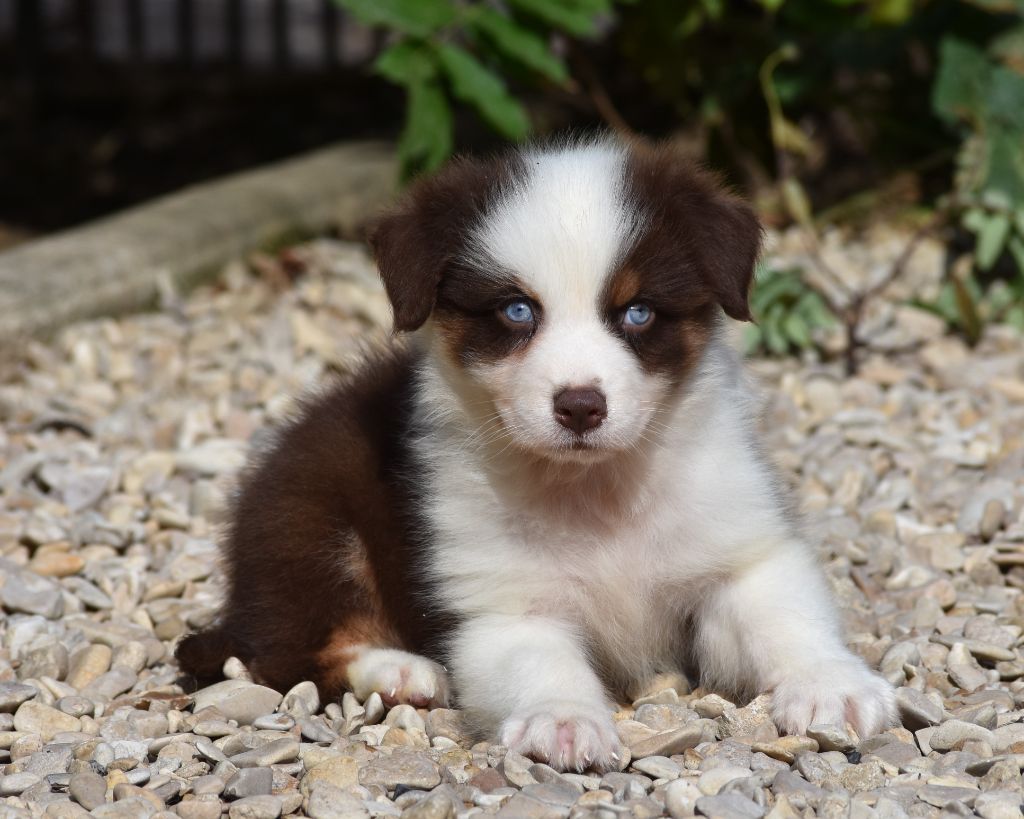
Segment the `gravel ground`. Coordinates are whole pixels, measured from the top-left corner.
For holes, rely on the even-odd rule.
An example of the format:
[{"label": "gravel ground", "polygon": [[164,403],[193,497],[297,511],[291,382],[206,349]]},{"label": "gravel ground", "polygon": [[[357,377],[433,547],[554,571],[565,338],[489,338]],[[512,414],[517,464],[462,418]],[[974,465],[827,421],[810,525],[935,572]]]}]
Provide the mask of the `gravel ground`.
[{"label": "gravel ground", "polygon": [[[753,361],[765,387],[765,428],[769,443],[805,506],[849,621],[852,644],[898,688],[903,726],[859,740],[836,730],[780,739],[766,714],[766,697],[742,706],[670,679],[618,713],[620,732],[632,755],[624,771],[605,775],[563,775],[465,735],[457,711],[384,710],[379,698],[322,703],[310,682],[283,693],[252,684],[238,662],[226,665],[227,681],[189,695],[178,684],[170,649],[179,634],[210,621],[218,592],[214,532],[232,476],[268,426],[287,414],[293,397],[332,371],[344,371],[389,315],[370,264],[358,247],[321,241],[226,271],[221,285],[180,301],[169,293],[160,312],[68,327],[52,344],[28,344],[0,390],[0,816],[192,817],[354,817],[406,815],[431,819],[497,812],[506,817],[623,816],[796,817],[1021,816],[1024,755],[1024,446],[1024,346],[1019,336],[997,326],[971,351],[927,314],[881,301],[868,318],[873,347],[859,377],[844,378],[835,364]],[[824,250],[833,266],[870,281],[900,250],[895,237],[881,233],[862,245],[827,236]],[[925,244],[901,288],[934,288],[940,250]],[[781,237],[775,253],[798,262],[802,252],[792,237]]]}]

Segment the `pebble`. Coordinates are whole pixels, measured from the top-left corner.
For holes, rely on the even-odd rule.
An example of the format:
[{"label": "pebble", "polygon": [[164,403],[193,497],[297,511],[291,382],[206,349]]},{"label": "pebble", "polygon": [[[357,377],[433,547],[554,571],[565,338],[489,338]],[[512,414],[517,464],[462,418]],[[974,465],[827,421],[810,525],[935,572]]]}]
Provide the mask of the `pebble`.
[{"label": "pebble", "polygon": [[655,778],[673,779],[679,776],[682,770],[681,766],[670,758],[663,756],[649,756],[645,758],[634,760],[631,766],[636,770]]},{"label": "pebble", "polygon": [[15,730],[30,734],[39,734],[44,741],[50,741],[59,732],[78,732],[81,727],[81,720],[51,707],[35,701],[27,701],[18,707],[14,717],[14,726]]},{"label": "pebble", "polygon": [[195,692],[194,707],[197,712],[209,707],[215,707],[227,720],[234,720],[242,725],[249,725],[256,719],[273,711],[282,700],[282,695],[272,689],[243,680],[226,680]]},{"label": "pebble", "polygon": [[269,795],[273,789],[273,773],[270,768],[248,768],[239,770],[227,780],[222,793],[228,798],[243,798],[252,796]]},{"label": "pebble", "polygon": [[727,784],[734,780],[751,776],[751,769],[730,765],[722,765],[703,772],[697,781],[697,787],[704,795],[716,795]]},{"label": "pebble", "polygon": [[256,795],[242,798],[230,805],[228,812],[230,819],[276,819],[282,814],[282,803],[279,797],[271,795]]},{"label": "pebble", "polygon": [[35,686],[13,682],[0,682],[0,712],[9,713],[14,713],[21,704],[37,696],[38,690]]},{"label": "pebble", "polygon": [[262,767],[294,760],[298,757],[300,742],[290,736],[272,741],[257,748],[230,757],[231,763],[239,768]]},{"label": "pebble", "polygon": [[765,810],[754,801],[736,793],[702,797],[696,801],[695,806],[697,813],[710,819],[758,819],[765,815]]},{"label": "pebble", "polygon": [[993,738],[992,732],[986,728],[956,719],[952,719],[941,724],[932,731],[928,738],[928,744],[933,750],[942,751],[952,750],[967,741],[976,740],[991,743]]},{"label": "pebble", "polygon": [[281,713],[286,714],[296,720],[301,720],[316,714],[320,709],[320,698],[316,685],[308,680],[296,685],[285,694],[278,708]]},{"label": "pebble", "polygon": [[440,784],[441,778],[438,766],[426,753],[411,750],[397,749],[389,756],[378,758],[374,765],[363,768],[359,771],[359,783],[364,786],[379,785],[390,790],[400,787],[430,789]]},{"label": "pebble", "polygon": [[313,819],[369,819],[370,814],[363,801],[356,796],[328,783],[319,783],[308,798],[307,815]]}]

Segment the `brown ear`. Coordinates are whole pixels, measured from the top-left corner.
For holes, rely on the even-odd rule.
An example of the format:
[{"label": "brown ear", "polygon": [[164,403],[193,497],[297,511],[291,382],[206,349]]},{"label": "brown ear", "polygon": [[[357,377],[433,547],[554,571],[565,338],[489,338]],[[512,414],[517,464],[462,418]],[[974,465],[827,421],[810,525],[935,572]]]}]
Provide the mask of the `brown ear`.
[{"label": "brown ear", "polygon": [[631,146],[630,171],[628,182],[637,205],[646,218],[646,233],[661,245],[661,263],[674,265],[676,269],[685,272],[694,267],[699,281],[695,283],[717,302],[730,317],[744,322],[752,319],[748,299],[756,262],[761,249],[762,229],[754,212],[744,201],[728,192],[714,174],[707,172],[669,146],[653,146],[639,141]]},{"label": "brown ear", "polygon": [[727,315],[739,321],[749,321],[753,319],[749,304],[749,294],[758,257],[760,253],[763,233],[759,221],[750,206],[734,196],[718,191],[711,199],[700,219],[702,234],[695,246],[706,282]]},{"label": "brown ear", "polygon": [[464,248],[470,232],[486,210],[487,205],[508,179],[512,164],[509,159],[484,160],[458,157],[433,176],[422,178],[413,183],[396,205],[379,219],[371,230],[369,239],[385,289],[393,308],[394,328],[399,331],[414,331],[426,321],[433,309],[439,284],[447,269]]}]

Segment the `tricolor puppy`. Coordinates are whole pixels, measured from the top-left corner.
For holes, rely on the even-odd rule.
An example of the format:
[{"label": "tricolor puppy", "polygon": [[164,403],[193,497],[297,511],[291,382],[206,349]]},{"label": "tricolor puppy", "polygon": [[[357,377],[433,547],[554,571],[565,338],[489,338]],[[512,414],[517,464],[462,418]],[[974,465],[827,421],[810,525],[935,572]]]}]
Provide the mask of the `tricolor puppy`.
[{"label": "tricolor puppy", "polygon": [[494,160],[461,159],[416,185],[376,229],[372,243],[399,330],[410,334],[344,384],[311,401],[244,478],[226,545],[228,597],[215,627],[186,639],[177,652],[183,667],[201,677],[215,676],[227,655],[240,656],[258,679],[281,690],[302,679],[315,680],[326,697],[346,689],[425,707],[453,700],[480,718],[500,743],[562,769],[614,768],[618,746],[611,702],[638,690],[656,673],[696,667],[703,685],[741,697],[771,690],[775,721],[786,731],[798,733],[814,723],[852,723],[863,737],[886,727],[895,715],[892,689],[846,648],[827,582],[785,508],[776,477],[760,452],[741,366],[722,340],[722,313],[744,321],[761,232],[754,214],[708,175],[666,149],[599,140],[518,151]]}]

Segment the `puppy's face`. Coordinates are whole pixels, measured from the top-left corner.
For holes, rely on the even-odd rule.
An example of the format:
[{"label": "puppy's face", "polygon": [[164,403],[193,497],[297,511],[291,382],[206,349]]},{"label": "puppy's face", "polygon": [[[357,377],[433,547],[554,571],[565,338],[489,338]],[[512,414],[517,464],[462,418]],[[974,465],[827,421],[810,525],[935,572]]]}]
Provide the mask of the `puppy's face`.
[{"label": "puppy's face", "polygon": [[468,412],[484,425],[500,428],[500,440],[555,460],[596,460],[636,447],[647,436],[655,415],[682,388],[714,331],[721,307],[736,318],[748,318],[746,298],[761,233],[749,209],[721,192],[714,180],[666,151],[602,142],[519,154],[490,163],[460,162],[414,187],[401,207],[383,221],[373,241],[399,329],[413,329],[428,321],[436,351],[456,370]]}]

